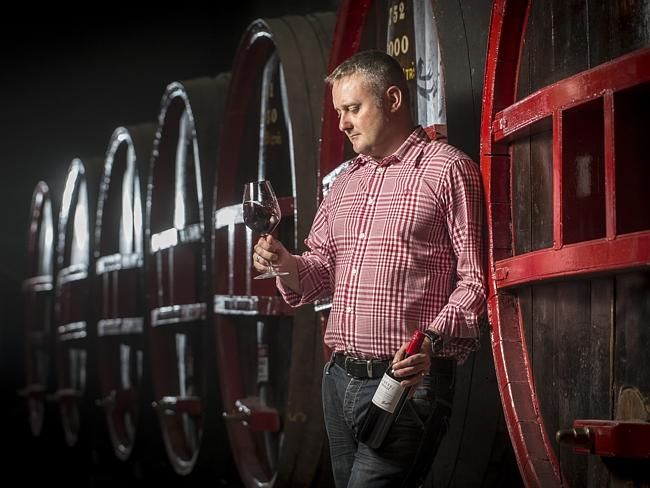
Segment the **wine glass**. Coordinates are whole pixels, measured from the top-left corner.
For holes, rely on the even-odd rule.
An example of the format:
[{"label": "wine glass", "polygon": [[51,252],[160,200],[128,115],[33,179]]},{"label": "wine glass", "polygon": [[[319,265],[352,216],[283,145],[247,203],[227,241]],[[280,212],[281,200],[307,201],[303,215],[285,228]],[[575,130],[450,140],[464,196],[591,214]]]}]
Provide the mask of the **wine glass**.
[{"label": "wine glass", "polygon": [[[270,181],[266,180],[262,181],[250,182],[244,185],[243,206],[243,220],[247,227],[265,237],[273,231],[281,219],[281,212],[278,201]],[[270,262],[266,273],[257,276],[253,279],[263,279],[272,278],[278,276],[288,275],[290,273],[277,271]]]}]

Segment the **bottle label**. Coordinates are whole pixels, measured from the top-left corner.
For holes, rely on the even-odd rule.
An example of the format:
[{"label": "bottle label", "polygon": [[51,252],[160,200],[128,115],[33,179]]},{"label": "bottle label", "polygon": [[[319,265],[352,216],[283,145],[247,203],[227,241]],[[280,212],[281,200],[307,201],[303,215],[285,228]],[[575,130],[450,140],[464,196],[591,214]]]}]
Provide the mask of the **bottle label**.
[{"label": "bottle label", "polygon": [[385,374],[382,379],[372,399],[372,403],[373,403],[380,408],[390,413],[394,413],[402,393],[406,389],[400,385],[400,382],[390,377],[389,375]]}]

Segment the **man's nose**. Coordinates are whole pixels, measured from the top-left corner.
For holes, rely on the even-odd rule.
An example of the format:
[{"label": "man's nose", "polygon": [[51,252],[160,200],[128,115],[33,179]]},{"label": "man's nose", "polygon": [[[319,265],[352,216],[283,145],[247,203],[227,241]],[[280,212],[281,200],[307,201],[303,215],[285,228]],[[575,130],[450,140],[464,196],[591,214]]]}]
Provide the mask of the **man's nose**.
[{"label": "man's nose", "polygon": [[345,114],[342,114],[339,119],[339,130],[343,132],[347,129],[350,129],[352,126],[348,118]]}]

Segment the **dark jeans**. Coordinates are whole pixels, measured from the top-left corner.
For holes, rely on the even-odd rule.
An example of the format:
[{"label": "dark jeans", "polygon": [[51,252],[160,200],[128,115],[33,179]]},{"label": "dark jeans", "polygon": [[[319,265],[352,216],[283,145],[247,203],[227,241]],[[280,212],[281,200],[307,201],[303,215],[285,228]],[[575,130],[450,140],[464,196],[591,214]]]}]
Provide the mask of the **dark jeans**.
[{"label": "dark jeans", "polygon": [[[334,479],[337,488],[370,487],[374,488],[403,486],[403,482],[415,484],[419,474],[425,474],[433,460],[437,446],[445,432],[450,409],[449,403],[445,400],[443,409],[436,408],[436,416],[431,415],[435,406],[441,403],[435,401],[433,378],[425,376],[411,400],[407,402],[380,449],[374,450],[357,441],[357,436],[370,402],[381,379],[360,379],[349,377],[342,368],[330,361],[325,366],[322,385],[324,416],[329,440]],[[436,419],[434,432],[430,428]],[[441,410],[445,419],[438,418]]]}]

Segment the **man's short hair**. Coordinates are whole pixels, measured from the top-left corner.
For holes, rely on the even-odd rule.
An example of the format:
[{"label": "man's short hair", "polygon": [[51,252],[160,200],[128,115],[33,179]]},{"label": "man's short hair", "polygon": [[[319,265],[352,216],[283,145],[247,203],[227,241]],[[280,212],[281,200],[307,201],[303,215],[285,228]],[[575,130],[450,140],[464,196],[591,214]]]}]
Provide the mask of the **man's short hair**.
[{"label": "man's short hair", "polygon": [[357,74],[361,75],[367,87],[375,97],[379,105],[381,105],[384,93],[391,86],[396,85],[401,91],[403,96],[408,104],[409,94],[407,83],[402,67],[396,59],[382,51],[376,50],[366,50],[355,54],[343,62],[338,66],[325,78],[325,82],[332,86],[338,80]]}]

